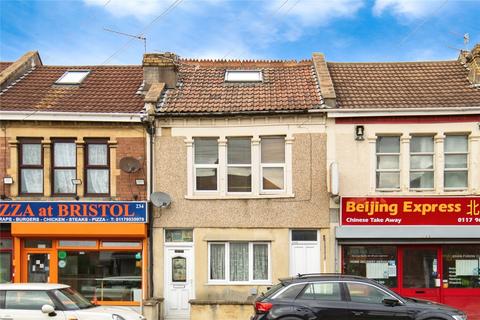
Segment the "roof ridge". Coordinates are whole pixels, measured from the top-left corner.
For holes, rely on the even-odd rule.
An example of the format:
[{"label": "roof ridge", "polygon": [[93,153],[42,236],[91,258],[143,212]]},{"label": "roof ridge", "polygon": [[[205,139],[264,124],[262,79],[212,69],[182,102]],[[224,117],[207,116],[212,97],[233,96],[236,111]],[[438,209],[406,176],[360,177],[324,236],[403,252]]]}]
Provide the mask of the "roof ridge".
[{"label": "roof ridge", "polygon": [[44,65],[40,67],[49,68],[142,68],[142,65],[138,64],[140,65]]},{"label": "roof ridge", "polygon": [[203,66],[248,66],[252,67],[257,66],[271,66],[284,67],[307,66],[312,65],[312,60],[310,59],[295,60],[295,59],[290,60],[270,59],[212,59],[184,58],[180,58],[179,61],[180,63],[188,65],[190,64],[194,65],[195,64]]},{"label": "roof ridge", "polygon": [[377,64],[375,65],[384,64],[402,64],[407,65],[422,64],[426,64],[447,63],[459,63],[459,61],[457,60],[429,60],[425,61],[407,61],[377,62],[339,62],[327,61],[327,64],[346,65],[353,65],[360,64],[358,65],[367,64]]}]

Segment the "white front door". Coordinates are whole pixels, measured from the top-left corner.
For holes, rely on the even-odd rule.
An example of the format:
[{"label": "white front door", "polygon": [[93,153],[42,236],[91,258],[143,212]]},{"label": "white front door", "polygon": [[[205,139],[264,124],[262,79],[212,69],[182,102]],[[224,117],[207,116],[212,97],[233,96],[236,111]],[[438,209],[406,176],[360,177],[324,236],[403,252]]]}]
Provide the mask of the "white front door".
[{"label": "white front door", "polygon": [[164,302],[165,306],[165,319],[190,319],[190,307],[189,300],[194,298],[193,275],[194,266],[193,255],[193,247],[189,246],[165,246],[165,262],[164,266],[165,274],[165,298]]},{"label": "white front door", "polygon": [[320,273],[320,248],[318,230],[291,230],[290,235],[290,275],[295,276],[299,274],[316,273]]}]

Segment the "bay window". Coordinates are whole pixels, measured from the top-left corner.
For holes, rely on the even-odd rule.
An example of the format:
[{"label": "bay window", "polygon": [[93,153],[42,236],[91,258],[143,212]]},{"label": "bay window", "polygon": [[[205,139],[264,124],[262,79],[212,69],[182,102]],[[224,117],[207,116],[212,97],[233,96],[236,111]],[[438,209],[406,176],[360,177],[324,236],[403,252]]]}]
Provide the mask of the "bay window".
[{"label": "bay window", "polygon": [[432,136],[413,136],[410,142],[410,189],[434,189],[434,141]]},{"label": "bay window", "polygon": [[76,190],[73,180],[76,179],[76,145],[74,141],[64,140],[66,141],[54,141],[52,153],[53,155],[53,194],[75,194]]},{"label": "bay window", "polygon": [[41,139],[37,138],[38,139],[20,139],[19,156],[20,182],[20,190],[21,194],[34,195],[43,194],[43,153]]},{"label": "bay window", "polygon": [[400,189],[400,137],[396,136],[378,136],[376,144],[376,189],[392,190],[396,190]]},{"label": "bay window", "polygon": [[85,163],[86,175],[86,195],[103,196],[107,196],[109,193],[109,170],[110,166],[109,162],[108,145],[106,140],[86,140],[86,159]]},{"label": "bay window", "polygon": [[210,242],[208,255],[209,261],[209,281],[213,283],[259,283],[257,282],[265,283],[270,281],[270,244],[263,242]]},{"label": "bay window", "polygon": [[445,161],[444,174],[444,185],[445,189],[465,189],[468,185],[468,135],[447,135],[445,139],[444,150]]}]

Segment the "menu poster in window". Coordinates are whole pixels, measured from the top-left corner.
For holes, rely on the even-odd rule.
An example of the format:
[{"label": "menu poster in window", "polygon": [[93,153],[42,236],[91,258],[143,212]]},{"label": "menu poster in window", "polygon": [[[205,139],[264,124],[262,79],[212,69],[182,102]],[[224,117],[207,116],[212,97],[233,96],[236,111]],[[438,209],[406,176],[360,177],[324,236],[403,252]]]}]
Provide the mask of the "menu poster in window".
[{"label": "menu poster in window", "polygon": [[370,279],[387,279],[389,274],[389,267],[388,262],[367,262],[366,265],[366,277]]},{"label": "menu poster in window", "polygon": [[186,282],[186,258],[182,257],[175,257],[173,258],[172,259],[172,281],[175,282]]},{"label": "menu poster in window", "polygon": [[478,276],[479,274],[479,260],[475,259],[476,260],[456,260],[455,263],[455,271],[456,269],[455,275],[458,276]]}]

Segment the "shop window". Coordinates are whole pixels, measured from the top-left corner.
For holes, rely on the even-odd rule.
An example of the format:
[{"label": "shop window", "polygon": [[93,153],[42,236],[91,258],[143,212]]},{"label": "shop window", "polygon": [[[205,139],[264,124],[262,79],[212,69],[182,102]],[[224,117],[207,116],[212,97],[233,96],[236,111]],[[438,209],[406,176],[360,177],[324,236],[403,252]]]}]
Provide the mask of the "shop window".
[{"label": "shop window", "polygon": [[444,185],[445,189],[465,189],[468,185],[468,135],[449,135],[445,137],[444,152],[445,161],[444,174]]},{"label": "shop window", "polygon": [[305,289],[300,295],[297,299],[317,300],[322,301],[340,301],[342,300],[340,288],[340,283],[336,282],[337,283],[312,283],[307,285]]},{"label": "shop window", "polygon": [[58,282],[69,285],[84,295],[87,299],[100,302],[109,301],[141,301],[141,291],[142,259],[141,252],[109,251],[63,251],[66,253],[59,256]]},{"label": "shop window", "polygon": [[168,230],[165,230],[165,242],[193,242],[193,230],[191,229],[172,229]]},{"label": "shop window", "polygon": [[480,246],[447,245],[443,247],[443,288],[480,288]]},{"label": "shop window", "polygon": [[396,190],[400,189],[400,137],[390,136],[378,136],[376,144],[376,188],[382,190]]},{"label": "shop window", "polygon": [[228,176],[227,189],[228,192],[251,192],[252,183],[251,146],[251,136],[246,138],[228,138],[227,147],[228,156],[227,163],[227,171]]},{"label": "shop window", "polygon": [[376,304],[382,305],[382,301],[385,299],[396,299],[396,298],[377,288],[373,286],[365,284],[359,283],[355,283],[347,282],[347,286],[349,293],[351,302],[359,303]]},{"label": "shop window", "polygon": [[25,240],[24,241],[24,247],[27,248],[52,248],[52,241],[50,240],[43,240],[31,239],[27,239]]},{"label": "shop window", "polygon": [[11,249],[12,247],[12,239],[8,238],[0,238],[0,250],[3,249]]},{"label": "shop window", "polygon": [[194,150],[195,156],[194,160],[195,182],[195,191],[218,191],[218,165],[219,163],[217,138],[195,138],[194,143]]},{"label": "shop window", "polygon": [[97,247],[97,241],[95,240],[59,240],[59,242],[58,246],[61,247],[89,247],[87,248]]},{"label": "shop window", "polygon": [[434,189],[434,141],[433,137],[423,136],[413,136],[410,142],[410,189]]},{"label": "shop window", "polygon": [[11,282],[12,271],[11,266],[12,253],[9,251],[0,251],[0,283],[7,283]]},{"label": "shop window", "polygon": [[103,248],[136,248],[141,247],[141,242],[137,241],[102,241],[102,244],[101,244]]},{"label": "shop window", "polygon": [[72,141],[54,141],[52,150],[53,158],[52,156],[53,168],[53,193],[57,195],[70,195],[76,193],[76,187],[73,182],[76,178],[76,144]]},{"label": "shop window", "polygon": [[395,246],[343,246],[343,273],[348,274],[361,276],[369,278],[389,287],[393,288],[397,287],[397,281],[398,277],[397,272],[397,250]]},{"label": "shop window", "polygon": [[27,291],[25,290],[7,290],[5,294],[5,309],[35,310],[41,310],[42,306],[47,304],[53,306],[55,306],[54,302],[51,299],[46,291],[34,290]]},{"label": "shop window", "polygon": [[32,195],[38,195],[43,194],[43,151],[40,139],[20,139],[19,154],[19,160],[20,190],[21,194]]},{"label": "shop window", "polygon": [[268,243],[248,242],[226,242],[224,243],[209,243],[209,279],[211,282],[236,283],[246,283],[267,282],[270,278],[269,272],[270,268],[270,246]]},{"label": "shop window", "polygon": [[86,140],[86,159],[85,163],[86,177],[86,194],[92,196],[108,196],[109,192],[109,183],[110,161],[108,145],[106,140]]}]

